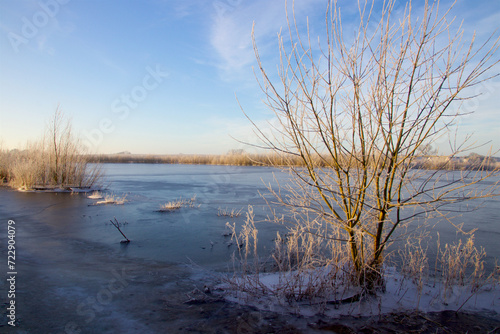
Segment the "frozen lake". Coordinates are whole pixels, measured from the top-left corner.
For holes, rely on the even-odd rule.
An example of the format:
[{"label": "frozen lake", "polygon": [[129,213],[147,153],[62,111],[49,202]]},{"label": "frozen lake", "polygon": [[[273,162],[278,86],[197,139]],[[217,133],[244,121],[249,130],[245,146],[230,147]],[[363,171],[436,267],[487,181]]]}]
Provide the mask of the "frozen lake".
[{"label": "frozen lake", "polygon": [[[19,220],[18,237],[35,238],[42,241],[44,237],[66,237],[113,247],[123,256],[178,263],[194,263],[205,266],[225,266],[235,249],[225,244],[231,239],[222,235],[226,230],[226,222],[243,224],[248,205],[253,205],[259,232],[259,243],[264,255],[273,245],[272,241],[279,226],[262,222],[269,213],[266,203],[260,194],[268,194],[265,184],[276,185],[276,179],[282,184],[287,182],[288,175],[278,169],[263,167],[145,164],[104,164],[105,177],[104,184],[106,189],[104,193],[127,198],[125,205],[111,205],[91,206],[97,201],[89,199],[83,194],[23,193],[7,190],[0,190],[0,210],[2,217]],[[478,229],[476,233],[476,245],[483,246],[487,251],[489,265],[493,264],[495,258],[500,258],[500,249],[496,246],[500,236],[500,202],[498,197],[485,200],[482,209],[464,214],[454,219],[454,223],[464,223],[464,230]],[[195,207],[185,207],[172,212],[158,212],[161,204],[181,198],[187,200],[196,195]],[[453,241],[456,237],[456,229],[448,223],[442,222],[435,228],[440,234],[442,244]],[[128,245],[121,245],[122,235],[108,222],[115,217],[124,225],[122,230],[132,242]],[[218,208],[241,210],[242,216],[234,218],[218,215]],[[26,247],[41,247],[27,243]],[[450,209],[461,209],[457,206]]]},{"label": "frozen lake", "polygon": [[[122,197],[126,196],[127,202],[123,205],[106,205],[92,206],[96,201],[87,198],[86,194],[48,193],[23,193],[7,190],[0,191],[0,209],[2,216],[19,222],[18,238],[66,237],[115,247],[122,255],[177,263],[194,262],[201,265],[224,264],[235,249],[226,245],[230,238],[223,236],[227,222],[243,223],[248,205],[253,205],[257,220],[263,220],[265,202],[258,193],[267,191],[263,182],[273,182],[274,174],[283,180],[287,177],[278,170],[262,167],[250,167],[142,164],[105,164],[104,168],[105,174],[104,185],[106,189],[103,193]],[[185,207],[172,212],[158,212],[162,204],[182,198],[188,200],[196,195],[195,207]],[[132,242],[128,245],[120,245],[121,235],[108,221],[114,218],[125,224],[121,229]],[[271,244],[277,225],[260,224],[263,234],[273,235],[268,240],[262,239],[263,248]],[[218,215],[218,208],[241,211],[241,216],[233,218]]]},{"label": "frozen lake", "polygon": [[[288,175],[274,168],[190,165],[108,164],[103,166],[105,173],[105,194],[112,194],[129,200],[123,205],[94,206],[95,200],[88,199],[86,194],[19,192],[5,188],[0,189],[0,215],[3,220],[4,232],[0,238],[2,257],[7,258],[7,222],[10,218],[16,222],[16,327],[7,326],[6,309],[3,308],[0,328],[13,333],[35,332],[68,333],[108,333],[261,332],[274,332],[292,321],[299,327],[307,328],[309,320],[302,321],[286,315],[254,310],[248,307],[215,300],[198,306],[186,304],[193,292],[214,280],[213,269],[224,270],[231,268],[231,256],[236,246],[226,246],[229,238],[222,235],[226,230],[226,222],[241,224],[246,220],[244,213],[248,205],[253,205],[256,216],[261,256],[270,252],[278,225],[261,222],[267,214],[266,203],[259,193],[267,193],[265,183],[287,183]],[[498,197],[486,200],[482,209],[462,215],[454,223],[465,222],[465,230],[476,228],[476,245],[484,246],[488,254],[488,267],[492,267],[499,256],[500,210]],[[161,205],[180,198],[189,199],[196,195],[195,207],[185,207],[173,212],[163,213],[157,212]],[[443,243],[456,239],[456,232],[449,223],[437,225]],[[119,244],[123,237],[108,221],[114,217],[124,224],[123,231],[132,241],[129,245]],[[234,218],[217,216],[218,208],[242,210],[242,216]],[[6,306],[8,286],[3,279],[0,283],[1,301]]]}]

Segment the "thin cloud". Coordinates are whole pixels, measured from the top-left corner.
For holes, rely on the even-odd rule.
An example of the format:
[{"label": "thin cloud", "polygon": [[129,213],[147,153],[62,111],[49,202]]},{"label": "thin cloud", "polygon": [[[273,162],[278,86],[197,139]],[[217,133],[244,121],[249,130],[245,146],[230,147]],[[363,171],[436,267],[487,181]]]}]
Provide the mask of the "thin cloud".
[{"label": "thin cloud", "polygon": [[[214,7],[214,15],[213,22],[210,32],[210,42],[219,59],[218,66],[226,76],[232,73],[236,73],[247,67],[254,62],[255,58],[251,37],[252,26],[255,22],[255,36],[256,40],[259,45],[268,45],[271,41],[276,45],[276,37],[281,28],[287,26],[285,8],[285,1],[272,1],[259,0],[250,2],[245,1],[233,7],[220,1],[215,3],[220,7]],[[295,11],[298,13],[305,13],[312,5],[320,3],[324,5],[324,1],[312,0],[304,0],[295,2]],[[288,6],[291,8],[292,1],[288,1]]]}]

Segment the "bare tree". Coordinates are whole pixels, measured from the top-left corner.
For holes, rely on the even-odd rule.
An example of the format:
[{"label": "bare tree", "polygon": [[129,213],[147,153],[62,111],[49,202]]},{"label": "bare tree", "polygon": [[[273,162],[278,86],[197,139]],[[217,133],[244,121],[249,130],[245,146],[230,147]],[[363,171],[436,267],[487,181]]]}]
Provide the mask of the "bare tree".
[{"label": "bare tree", "polygon": [[64,115],[59,105],[58,105],[47,127],[47,132],[49,155],[49,168],[50,174],[49,176],[52,182],[57,185],[65,182],[64,177],[65,179],[64,166],[61,165],[67,160],[65,159],[69,153],[69,147],[73,141],[72,136],[70,122],[64,119]]},{"label": "bare tree", "polygon": [[[325,34],[314,44],[309,29],[305,36],[300,33],[295,15],[288,19],[288,36],[278,35],[280,62],[277,75],[265,69],[254,38],[254,49],[262,77],[260,82],[268,107],[274,112],[278,122],[269,133],[254,125],[264,147],[284,155],[297,182],[288,195],[274,190],[278,202],[290,209],[293,215],[340,228],[343,236],[336,239],[350,249],[351,262],[359,284],[368,290],[374,289],[381,280],[380,270],[384,260],[384,252],[400,227],[423,215],[428,216],[448,204],[491,195],[499,185],[479,186],[481,181],[499,172],[479,169],[458,174],[443,170],[425,171],[412,169],[416,158],[440,137],[447,134],[451,125],[464,113],[459,104],[470,97],[470,89],[498,75],[493,70],[500,60],[496,54],[500,40],[491,38],[477,47],[474,36],[470,42],[465,42],[463,28],[452,30],[453,20],[447,19],[452,8],[441,8],[438,1],[426,1],[422,8],[415,9],[410,1],[398,16],[394,10],[395,0],[386,0],[380,11],[375,11],[376,1],[359,1],[359,24],[354,36],[344,33],[340,8],[336,1],[329,1],[325,18]],[[466,139],[465,143],[453,143],[450,158],[471,148]],[[303,166],[295,167],[297,157]]]}]

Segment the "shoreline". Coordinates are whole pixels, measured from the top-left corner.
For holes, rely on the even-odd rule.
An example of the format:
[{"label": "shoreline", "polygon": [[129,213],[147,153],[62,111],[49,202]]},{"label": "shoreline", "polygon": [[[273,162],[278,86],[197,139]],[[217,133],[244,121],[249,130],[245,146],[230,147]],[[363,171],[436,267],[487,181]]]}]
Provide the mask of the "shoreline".
[{"label": "shoreline", "polygon": [[[271,167],[281,168],[284,167],[299,167],[303,165],[302,161],[296,157],[292,158],[274,154],[248,154],[243,152],[235,154],[234,153],[214,155],[204,154],[162,154],[158,155],[154,154],[104,154],[86,155],[87,159],[91,163],[133,164],[137,163],[148,164],[174,164],[197,165],[236,166],[248,166]],[[476,155],[472,157],[424,156],[416,157],[412,167],[413,169],[426,170],[492,170],[500,169],[500,157],[492,157]],[[327,163],[321,159],[318,160],[318,167],[328,167]]]}]

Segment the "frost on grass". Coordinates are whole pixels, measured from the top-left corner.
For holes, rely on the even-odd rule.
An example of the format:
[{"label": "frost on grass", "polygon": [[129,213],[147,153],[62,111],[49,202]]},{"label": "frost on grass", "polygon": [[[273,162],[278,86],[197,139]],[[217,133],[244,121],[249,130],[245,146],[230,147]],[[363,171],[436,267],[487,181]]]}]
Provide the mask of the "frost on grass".
[{"label": "frost on grass", "polygon": [[[232,239],[238,246],[233,255],[233,269],[214,290],[222,297],[230,301],[253,306],[259,309],[310,316],[321,314],[331,317],[339,317],[344,315],[369,316],[405,311],[437,312],[446,310],[478,312],[487,311],[500,313],[500,267],[496,266],[492,273],[487,273],[484,266],[486,255],[483,249],[475,247],[473,234],[451,245],[438,246],[437,259],[429,261],[426,246],[415,237],[400,248],[398,255],[400,260],[397,267],[385,264],[381,269],[380,275],[382,279],[377,289],[367,291],[358,283],[350,258],[331,230],[329,240],[321,234],[321,227],[309,222],[307,226],[297,226],[288,229],[288,233],[282,237],[278,232],[275,242],[275,248],[267,260],[257,253],[258,233],[250,206],[245,222],[238,233],[235,224],[228,224],[232,231]],[[430,261],[435,267],[429,268]]]},{"label": "frost on grass", "polygon": [[218,210],[217,216],[222,217],[226,217],[235,218],[241,216],[241,213],[243,209],[238,210],[234,209],[223,208],[219,207]]},{"label": "frost on grass", "polygon": [[[500,290],[497,282],[490,282],[483,285],[478,289],[474,288],[469,285],[455,285],[451,287],[447,287],[442,283],[427,282],[420,286],[397,271],[394,267],[384,268],[385,289],[369,295],[361,295],[357,298],[351,298],[359,295],[356,287],[351,284],[345,284],[341,278],[330,280],[332,274],[328,268],[320,268],[306,272],[272,273],[264,273],[242,277],[234,277],[217,287],[217,291],[222,294],[226,300],[255,307],[259,309],[283,313],[293,313],[305,316],[312,316],[320,313],[333,318],[347,315],[358,316],[370,316],[405,311],[437,312],[446,310],[478,312],[487,311],[500,313]],[[301,299],[295,297],[311,292],[307,289],[317,289],[325,294],[321,297]]]},{"label": "frost on grass", "polygon": [[97,201],[94,205],[123,205],[127,200],[126,201],[126,196],[122,197],[116,196],[117,195],[107,194],[103,200],[101,195],[101,200]]},{"label": "frost on grass", "polygon": [[195,204],[196,199],[196,195],[195,195],[189,199],[184,199],[180,198],[176,200],[168,202],[160,206],[160,208],[157,212],[170,212],[175,211],[182,208],[183,207],[188,207],[192,208],[200,205]]},{"label": "frost on grass", "polygon": [[87,197],[90,199],[102,199],[103,197],[102,193],[99,192],[99,191],[95,191]]}]

